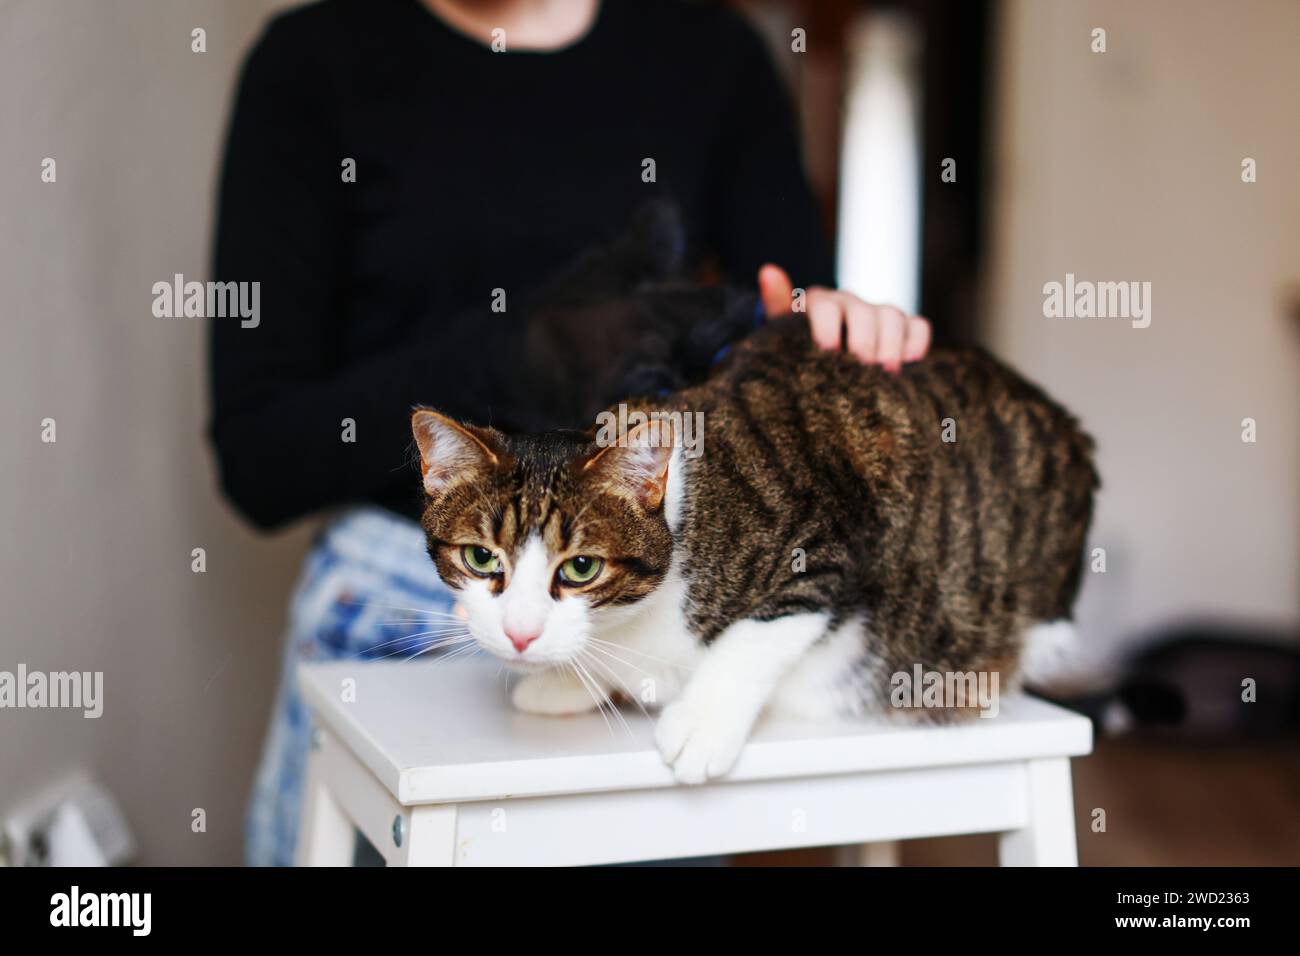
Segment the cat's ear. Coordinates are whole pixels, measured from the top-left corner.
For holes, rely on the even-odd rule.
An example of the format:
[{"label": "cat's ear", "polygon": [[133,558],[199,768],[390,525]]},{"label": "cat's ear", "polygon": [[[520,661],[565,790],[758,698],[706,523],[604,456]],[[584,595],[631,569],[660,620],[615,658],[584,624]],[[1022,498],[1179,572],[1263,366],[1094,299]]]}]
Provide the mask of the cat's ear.
[{"label": "cat's ear", "polygon": [[647,421],[628,431],[622,439],[599,450],[584,463],[583,472],[607,483],[620,492],[630,494],[645,508],[655,511],[662,505],[666,489],[669,465],[675,442],[675,429],[669,419]]},{"label": "cat's ear", "polygon": [[424,489],[429,496],[439,496],[454,481],[486,472],[497,467],[500,462],[501,450],[491,430],[464,426],[441,414],[426,408],[417,408],[412,414],[412,430],[419,452]]}]

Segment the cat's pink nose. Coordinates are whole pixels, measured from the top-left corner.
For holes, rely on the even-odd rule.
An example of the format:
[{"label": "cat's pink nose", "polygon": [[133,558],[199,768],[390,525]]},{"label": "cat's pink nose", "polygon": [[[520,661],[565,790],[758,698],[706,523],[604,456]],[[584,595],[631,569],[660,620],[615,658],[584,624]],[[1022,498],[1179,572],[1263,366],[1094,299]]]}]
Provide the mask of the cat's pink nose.
[{"label": "cat's pink nose", "polygon": [[506,629],[505,634],[515,648],[519,653],[523,653],[529,645],[535,641],[540,635],[541,630],[531,631],[522,630],[514,631]]}]

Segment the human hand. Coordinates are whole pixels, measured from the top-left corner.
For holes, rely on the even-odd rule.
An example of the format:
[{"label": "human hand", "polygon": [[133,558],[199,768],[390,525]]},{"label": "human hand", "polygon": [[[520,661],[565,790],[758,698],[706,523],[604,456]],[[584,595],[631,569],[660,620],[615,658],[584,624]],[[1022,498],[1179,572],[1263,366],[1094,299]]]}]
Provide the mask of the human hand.
[{"label": "human hand", "polygon": [[[805,307],[813,340],[823,350],[840,350],[842,329],[846,329],[847,350],[864,363],[878,364],[890,371],[898,371],[902,364],[923,358],[928,351],[931,339],[931,324],[923,317],[908,315],[895,307],[870,304],[849,292],[821,287],[811,287],[805,294]],[[769,263],[760,268],[758,275],[759,289],[766,315],[773,317],[790,313],[793,303],[793,286],[786,272],[778,266]]]}]

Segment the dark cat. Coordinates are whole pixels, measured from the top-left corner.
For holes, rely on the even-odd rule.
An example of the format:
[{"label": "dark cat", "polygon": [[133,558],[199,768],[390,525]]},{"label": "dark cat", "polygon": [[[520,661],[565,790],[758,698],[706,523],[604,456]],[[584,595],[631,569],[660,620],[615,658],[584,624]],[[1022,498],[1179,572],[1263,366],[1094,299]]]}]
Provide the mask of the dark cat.
[{"label": "dark cat", "polygon": [[923,673],[947,682],[938,715],[973,710],[975,676],[1017,675],[1027,633],[1041,626],[1060,634],[1078,589],[1096,479],[1089,440],[1070,416],[1038,389],[981,351],[939,351],[895,374],[813,346],[803,316],[771,321],[739,345],[704,384],[611,410],[590,429],[514,437],[417,409],[412,420],[428,502],[422,521],[439,574],[461,594],[471,631],[484,648],[527,674],[513,689],[517,707],[539,713],[577,713],[614,693],[663,707],[657,729],[658,747],[680,781],[695,782],[727,772],[764,710],[818,717],[912,706],[923,698],[897,692]]},{"label": "dark cat", "polygon": [[489,352],[492,360],[491,407],[510,431],[536,432],[563,427],[586,427],[605,406],[631,395],[663,394],[703,380],[717,353],[755,328],[757,297],[723,286],[708,287],[682,279],[684,229],[677,206],[667,202],[649,202],[640,207],[616,240],[589,250],[504,314],[484,316],[475,324],[482,331],[476,341],[458,344],[466,354]]},{"label": "dark cat", "polygon": [[1264,740],[1293,735],[1300,729],[1300,643],[1293,632],[1227,622],[1204,621],[1170,626],[1151,636],[1121,665],[1117,688],[1104,694],[1066,699],[1062,702],[1093,717],[1100,732],[1115,734],[1136,730],[1164,738],[1198,742]]}]

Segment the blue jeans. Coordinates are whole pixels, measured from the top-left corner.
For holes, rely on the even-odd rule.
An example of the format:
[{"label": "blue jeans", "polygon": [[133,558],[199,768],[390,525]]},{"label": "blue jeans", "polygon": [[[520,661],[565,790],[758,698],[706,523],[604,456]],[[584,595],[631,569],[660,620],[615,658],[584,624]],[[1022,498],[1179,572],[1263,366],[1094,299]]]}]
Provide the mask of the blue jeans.
[{"label": "blue jeans", "polygon": [[422,618],[450,612],[454,595],[442,584],[427,553],[424,534],[414,522],[378,508],[362,508],[345,513],[325,529],[311,551],[293,595],[277,697],[254,784],[247,820],[245,854],[248,865],[293,865],[297,841],[306,756],[310,742],[310,720],[299,693],[296,677],[297,664],[312,660],[409,658],[427,646],[439,624]]}]

